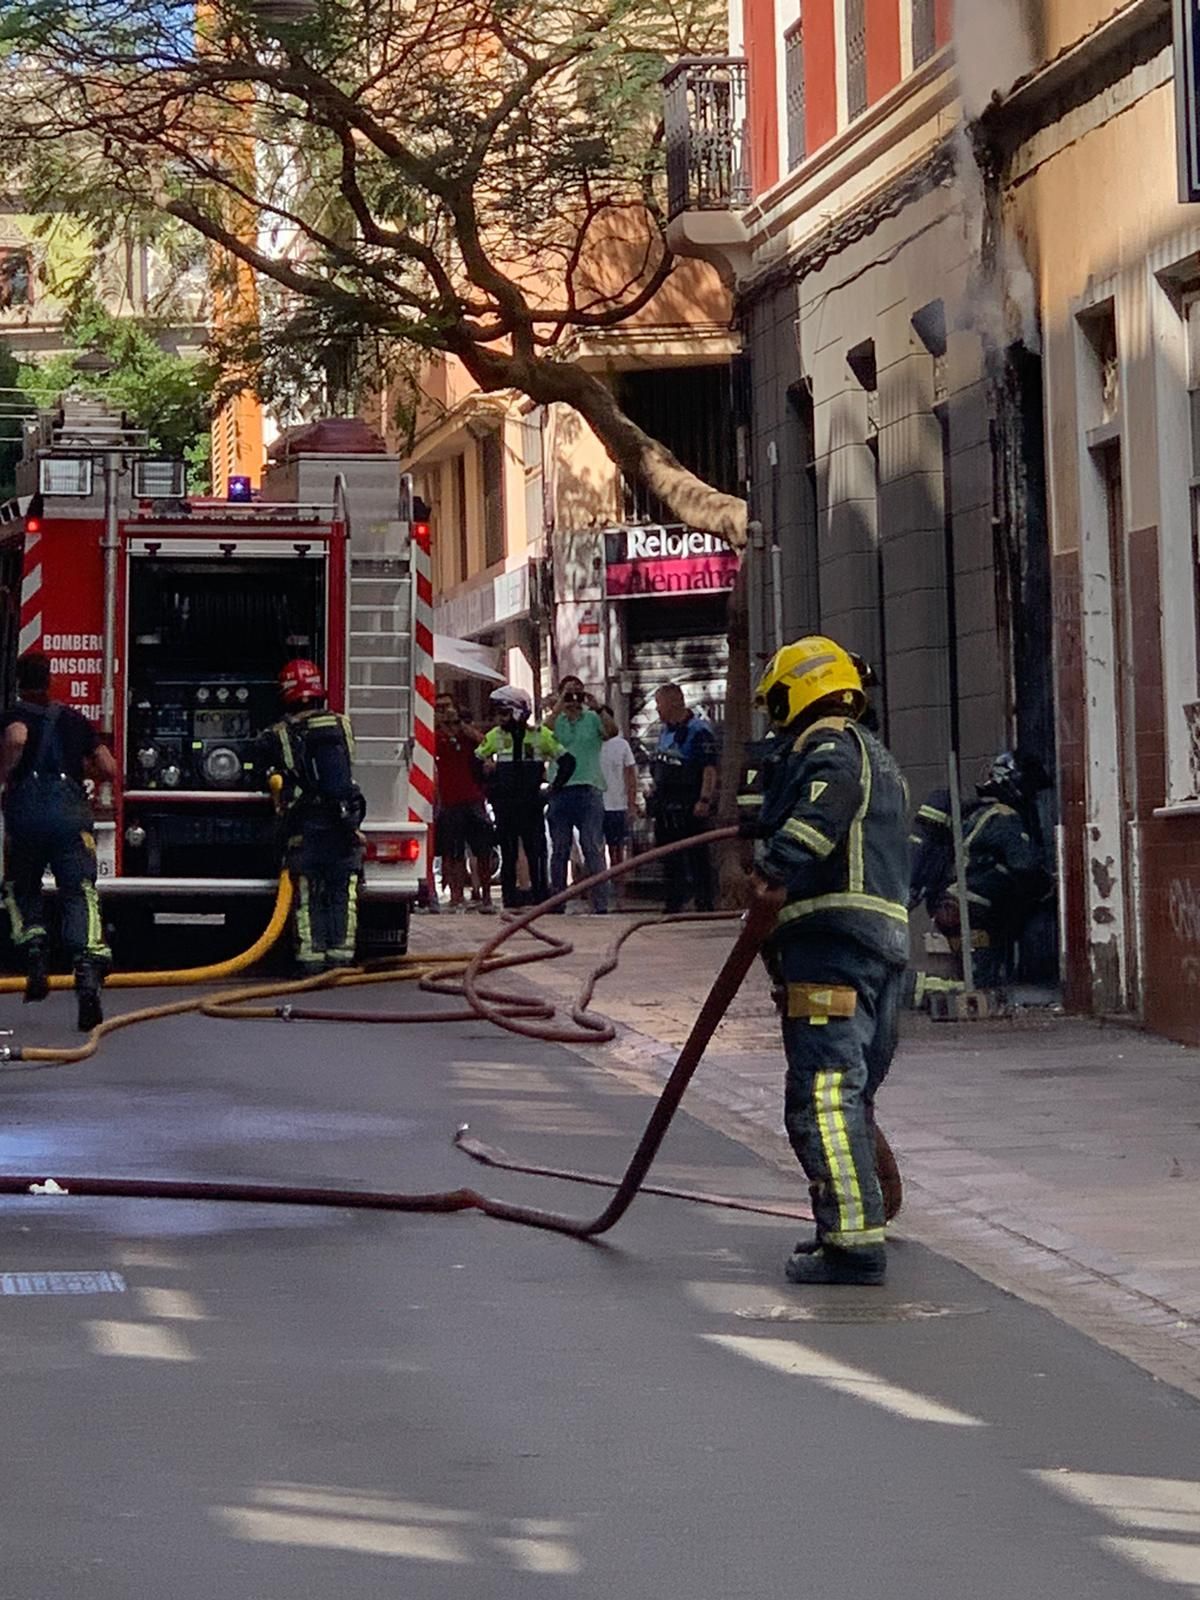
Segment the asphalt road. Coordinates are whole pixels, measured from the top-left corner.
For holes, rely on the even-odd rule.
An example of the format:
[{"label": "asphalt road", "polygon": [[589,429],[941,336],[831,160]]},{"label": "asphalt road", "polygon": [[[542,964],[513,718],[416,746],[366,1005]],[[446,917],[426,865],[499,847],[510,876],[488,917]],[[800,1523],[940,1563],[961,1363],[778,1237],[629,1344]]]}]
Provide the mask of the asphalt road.
[{"label": "asphalt road", "polygon": [[[1035,1310],[899,1238],[886,1290],[791,1290],[779,1270],[796,1230],[788,1222],[644,1198],[604,1246],[588,1246],[484,1219],[33,1197],[0,1201],[0,1365],[4,1482],[0,1510],[0,1593],[21,1600],[213,1600],[467,1600],[559,1595],[589,1600],[685,1600],[828,1595],[864,1600],[1141,1600],[1200,1593],[1200,1418],[1195,1404]],[[0,1170],[242,1178],[426,1189],[463,1185],[590,1213],[599,1192],[483,1171],[449,1146],[457,1122],[518,1154],[593,1170],[619,1171],[650,1106],[644,1095],[571,1054],[466,1025],[404,1029],[173,1020],[118,1036],[93,1065],[56,1071],[7,1070],[0,1084]],[[799,1201],[804,1191],[740,1147],[683,1116],[656,1175],[702,1189]],[[6,999],[0,1020],[25,1042],[68,1037],[69,996],[32,1013]],[[90,1293],[29,1292],[88,1285],[41,1274],[104,1273]]]}]

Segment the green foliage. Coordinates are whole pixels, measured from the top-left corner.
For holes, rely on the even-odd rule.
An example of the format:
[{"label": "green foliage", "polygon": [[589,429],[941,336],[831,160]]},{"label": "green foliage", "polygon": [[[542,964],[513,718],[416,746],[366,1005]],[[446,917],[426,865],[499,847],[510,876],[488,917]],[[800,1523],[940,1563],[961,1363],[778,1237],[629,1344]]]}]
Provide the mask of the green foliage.
[{"label": "green foliage", "polygon": [[[164,454],[181,455],[189,461],[189,480],[195,489],[208,487],[211,447],[209,428],[215,373],[207,358],[180,356],[163,347],[152,325],[130,318],[114,317],[92,300],[83,303],[70,319],[65,331],[72,348],[68,352],[37,363],[19,363],[17,382],[28,397],[27,411],[49,405],[66,390],[102,398],[127,414],[133,425],[147,430],[150,444]],[[106,372],[79,372],[75,364],[82,351],[101,354],[110,365]]]}]

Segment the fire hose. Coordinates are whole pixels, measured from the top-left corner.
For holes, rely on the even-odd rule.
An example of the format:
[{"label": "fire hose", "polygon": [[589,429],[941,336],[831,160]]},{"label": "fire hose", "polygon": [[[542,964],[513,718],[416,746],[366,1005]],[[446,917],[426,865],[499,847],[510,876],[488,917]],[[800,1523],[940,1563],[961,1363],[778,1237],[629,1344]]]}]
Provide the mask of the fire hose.
[{"label": "fire hose", "polygon": [[[3,1047],[0,1060],[45,1065],[66,1065],[87,1060],[109,1034],[140,1023],[193,1012],[230,1019],[398,1022],[485,1019],[510,1032],[552,1042],[597,1044],[615,1038],[614,1026],[587,1010],[597,981],[615,968],[622,943],[645,922],[626,928],[589,978],[572,1012],[573,1029],[554,1023],[555,1009],[546,1002],[480,984],[484,974],[569,953],[572,946],[532,926],[570,901],[640,865],[701,844],[712,845],[737,837],[737,829],[728,828],[663,846],[587,878],[506,922],[471,957],[459,952],[401,958],[403,964],[228,991],[128,1012],[103,1022],[84,1043],[74,1048]],[[630,1161],[619,1180],[519,1164],[469,1138],[466,1128],[459,1128],[454,1143],[467,1154],[494,1167],[612,1187],[612,1198],[594,1218],[580,1218],[501,1200],[468,1188],[422,1193],[266,1184],[32,1174],[0,1174],[0,1194],[50,1193],[94,1197],[146,1198],[436,1213],[476,1210],[487,1216],[584,1239],[595,1239],[616,1225],[639,1192],[702,1056],[773,926],[773,917],[753,910],[743,918],[740,930],[698,1013]],[[469,1004],[466,1011],[388,1014],[306,1010],[287,1003],[258,1009],[247,1002],[412,978],[437,994],[463,994]],[[271,923],[251,950],[220,967],[221,976],[243,970],[280,937],[291,897],[283,878]],[[883,1132],[876,1127],[878,1165],[889,1219],[900,1209],[900,1177]],[[670,1197],[800,1218],[808,1213],[687,1191],[658,1189]],[[215,969],[202,967],[191,974],[123,974],[127,986],[146,976],[154,984],[208,981]],[[538,950],[500,955],[501,947],[527,929],[540,943]],[[460,988],[450,987],[450,975],[457,966]]]}]

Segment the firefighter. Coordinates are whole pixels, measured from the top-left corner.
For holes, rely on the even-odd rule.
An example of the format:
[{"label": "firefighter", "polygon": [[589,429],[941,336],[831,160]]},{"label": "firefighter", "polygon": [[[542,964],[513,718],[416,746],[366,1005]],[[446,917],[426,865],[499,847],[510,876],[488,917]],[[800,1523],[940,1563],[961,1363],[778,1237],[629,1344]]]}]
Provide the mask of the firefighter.
[{"label": "firefighter", "polygon": [[268,777],[276,778],[277,804],[286,824],[286,862],[295,887],[294,932],[298,964],[305,975],[354,964],[363,849],[359,828],[365,816],[365,801],[353,777],[354,740],[349,718],[328,709],[321,671],[311,660],[292,660],[281,671],[279,681],[286,716],[264,735]]},{"label": "firefighter", "polygon": [[561,790],[575,770],[575,760],[547,727],[531,724],[532,698],[521,688],[505,685],[492,692],[489,703],[498,720],[474,752],[483,763],[488,795],[494,813],[501,856],[502,904],[507,908],[518,907],[517,871],[519,850],[524,849],[530,878],[529,903],[538,904],[547,897],[547,860],[544,783],[548,761],[556,764],[552,790]]},{"label": "firefighter", "polygon": [[756,692],[771,721],[774,737],[761,749],[763,800],[760,813],[744,822],[743,831],[758,840],[752,884],[759,914],[778,913],[765,950],[780,1012],[787,1064],[785,1123],[794,1150],[809,1179],[816,1225],[815,1239],[799,1243],[786,1265],[787,1277],[796,1284],[881,1284],[885,1279],[884,1212],[875,1154],[873,1102],[895,1050],[897,1013],[908,952],[907,792],[898,767],[883,746],[857,723],[867,703],[859,674],[845,649],[825,637],[807,637],[780,650],[769,664]]},{"label": "firefighter", "polygon": [[44,871],[50,869],[57,885],[63,941],[73,961],[80,1031],[89,1031],[103,1020],[101,991],[112,958],[105,940],[96,883],[97,869],[93,816],[84,781],[111,782],[117,774],[113,757],[88,719],[72,708],[50,700],[50,661],[43,653],[31,652],[17,662],[18,702],[5,721],[0,757],[7,855],[5,895],[13,941],[25,961],[25,1002],[42,1001],[48,993],[47,936],[43,920],[42,885]]},{"label": "firefighter", "polygon": [[[1039,760],[1004,750],[993,759],[973,801],[962,806],[962,821],[975,986],[980,989],[998,988],[1011,975],[1013,946],[1036,910],[1053,889],[1053,878],[1047,869],[1036,795],[1050,785],[1044,768]],[[957,954],[961,952],[961,931],[949,792],[939,789],[919,808],[910,840],[913,849],[911,907],[923,901],[935,926],[944,934]],[[918,976],[915,1004],[937,988],[962,991],[963,980],[935,980]]]}]

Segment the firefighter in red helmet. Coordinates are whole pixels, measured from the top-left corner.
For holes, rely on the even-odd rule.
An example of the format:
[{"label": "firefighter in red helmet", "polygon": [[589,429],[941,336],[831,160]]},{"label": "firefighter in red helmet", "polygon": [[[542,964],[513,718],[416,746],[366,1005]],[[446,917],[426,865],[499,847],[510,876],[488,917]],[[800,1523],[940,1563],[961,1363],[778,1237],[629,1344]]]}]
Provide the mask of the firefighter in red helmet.
[{"label": "firefighter in red helmet", "polygon": [[353,777],[354,740],[348,717],[327,709],[325,685],[319,667],[308,659],[288,661],[278,677],[285,716],[265,734],[265,764],[286,823],[286,861],[294,883],[294,929],[298,965],[306,975],[354,963],[363,850],[359,828],[365,815],[365,801]]}]

